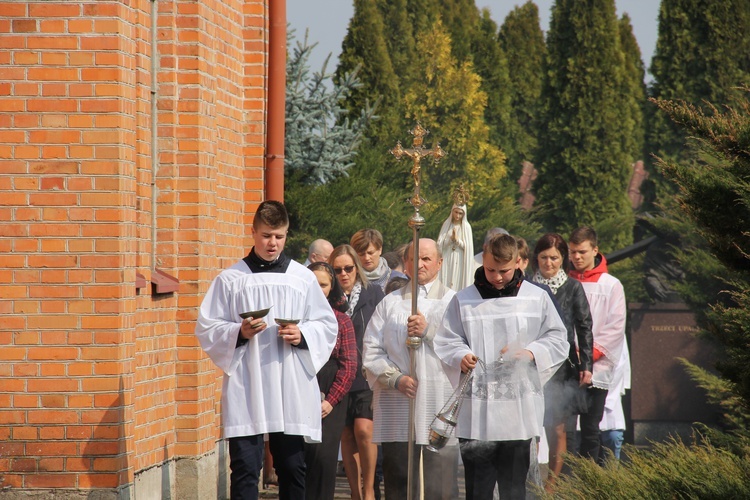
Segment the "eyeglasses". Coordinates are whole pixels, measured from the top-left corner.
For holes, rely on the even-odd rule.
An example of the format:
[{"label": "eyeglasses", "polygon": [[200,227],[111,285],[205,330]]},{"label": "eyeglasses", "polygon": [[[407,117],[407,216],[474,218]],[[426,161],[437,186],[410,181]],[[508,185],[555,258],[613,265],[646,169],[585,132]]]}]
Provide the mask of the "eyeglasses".
[{"label": "eyeglasses", "polygon": [[333,268],[336,275],[337,274],[347,273],[348,274],[354,271],[355,267],[354,265],[348,265],[350,266],[338,267]]}]

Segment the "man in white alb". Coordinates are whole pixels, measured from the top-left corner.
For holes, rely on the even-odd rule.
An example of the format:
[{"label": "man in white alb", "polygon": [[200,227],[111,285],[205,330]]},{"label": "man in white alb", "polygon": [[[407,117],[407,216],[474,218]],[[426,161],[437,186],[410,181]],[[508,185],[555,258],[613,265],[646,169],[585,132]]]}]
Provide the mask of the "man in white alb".
[{"label": "man in white alb", "polygon": [[[196,335],[204,351],[223,372],[222,413],[224,437],[228,438],[231,474],[230,494],[232,499],[258,499],[258,476],[263,463],[264,434],[268,434],[270,448],[279,482],[279,498],[291,500],[305,498],[304,441],[321,441],[320,393],[316,373],[327,362],[336,342],[338,328],[335,316],[313,273],[283,254],[289,220],[284,204],[276,201],[264,201],[259,207],[253,222],[254,246],[246,257],[222,272],[214,279],[200,307]],[[243,318],[240,314],[267,309],[271,310]],[[282,322],[281,318],[300,321],[296,324]]]},{"label": "man in white alb", "polygon": [[[373,441],[382,444],[385,498],[407,498],[409,399],[415,399],[415,444],[412,498],[419,498],[419,472],[420,454],[424,469],[424,499],[449,500],[455,498],[458,451],[455,440],[437,453],[425,450],[431,421],[451,395],[452,388],[433,349],[432,340],[449,301],[455,293],[437,279],[442,259],[435,241],[420,238],[417,277],[420,293],[418,297],[418,314],[412,315],[412,284],[387,295],[376,308],[365,333],[363,362],[369,383],[373,390]],[[410,353],[406,344],[407,336],[418,336],[423,339],[421,347],[416,350],[416,375],[410,372]],[[409,246],[404,269],[409,277],[414,278],[412,246]]]}]

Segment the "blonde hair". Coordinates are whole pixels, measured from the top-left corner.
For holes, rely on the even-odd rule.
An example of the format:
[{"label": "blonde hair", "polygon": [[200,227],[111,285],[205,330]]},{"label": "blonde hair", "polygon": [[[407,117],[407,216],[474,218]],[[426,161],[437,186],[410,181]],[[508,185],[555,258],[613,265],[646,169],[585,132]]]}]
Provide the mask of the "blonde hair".
[{"label": "blonde hair", "polygon": [[333,263],[336,258],[343,255],[348,255],[352,260],[357,270],[357,274],[358,278],[361,282],[363,287],[367,288],[369,284],[369,281],[366,276],[357,253],[351,245],[343,244],[336,247],[329,256],[328,263],[333,267]]}]

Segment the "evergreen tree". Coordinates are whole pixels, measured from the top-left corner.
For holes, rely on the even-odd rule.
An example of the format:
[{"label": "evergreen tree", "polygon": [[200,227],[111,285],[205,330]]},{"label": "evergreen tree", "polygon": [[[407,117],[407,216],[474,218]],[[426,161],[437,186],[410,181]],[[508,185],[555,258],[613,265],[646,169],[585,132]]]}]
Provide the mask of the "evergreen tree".
[{"label": "evergreen tree", "polygon": [[447,196],[459,182],[471,183],[475,191],[484,190],[488,193],[498,189],[499,182],[505,175],[504,154],[489,142],[489,128],[483,119],[488,96],[480,89],[481,81],[470,62],[458,64],[451,54],[451,41],[439,20],[433,26],[432,30],[420,36],[417,42],[418,64],[424,76],[415,82],[405,95],[407,117],[420,123],[430,131],[434,141],[439,141],[449,155],[441,161],[438,172],[427,170],[423,175],[424,182],[432,192]]},{"label": "evergreen tree", "polygon": [[342,77],[336,85],[330,85],[333,75],[326,70],[330,54],[320,71],[309,76],[309,56],[315,45],[309,45],[306,36],[303,42],[297,42],[287,62],[287,70],[285,136],[285,173],[288,178],[306,184],[324,183],[344,174],[350,168],[366,127],[374,117],[374,108],[367,105],[355,119],[351,120],[342,104],[348,96],[359,84],[355,71]]},{"label": "evergreen tree", "polygon": [[394,71],[384,36],[385,30],[384,22],[375,0],[354,0],[354,13],[342,45],[342,52],[336,72],[336,82],[360,67],[358,75],[361,85],[352,91],[347,100],[347,108],[354,114],[358,114],[367,109],[368,103],[380,98],[380,119],[368,130],[368,136],[382,142],[390,140],[401,126],[401,98],[399,78]]},{"label": "evergreen tree", "polygon": [[[707,101],[719,106],[727,105],[737,97],[737,87],[750,83],[750,4],[745,0],[728,0],[720,2],[701,0],[662,0],[659,13],[659,32],[655,51],[650,68],[654,80],[648,92],[652,97],[666,100],[680,99],[702,108]],[[650,160],[652,156],[683,161],[690,156],[684,147],[685,132],[652,106],[647,106],[647,115],[646,159]],[[653,168],[653,161],[647,161],[650,172],[650,178],[647,188],[648,202],[654,202],[657,189],[665,189],[665,195],[671,192],[669,185],[664,185],[658,169]]]},{"label": "evergreen tree", "polygon": [[480,14],[474,0],[437,0],[440,17],[444,28],[452,40],[451,49],[452,56],[460,63],[472,60],[472,43],[477,35],[477,30],[479,26]]},{"label": "evergreen tree", "polygon": [[515,7],[507,16],[499,31],[499,40],[507,58],[509,71],[509,83],[504,92],[510,96],[511,110],[508,125],[503,134],[504,138],[502,144],[508,158],[507,164],[512,179],[517,179],[520,175],[523,161],[533,161],[537,146],[538,131],[541,108],[540,103],[546,53],[544,38],[540,25],[538,8],[533,2],[529,1],[519,7]]},{"label": "evergreen tree", "polygon": [[[655,101],[659,108],[667,112],[674,121],[685,129],[686,135],[697,138],[698,153],[693,162],[660,161],[659,165],[668,179],[676,183],[680,216],[685,215],[695,226],[687,235],[698,235],[702,241],[684,240],[676,255],[687,272],[687,285],[682,288],[691,292],[687,299],[700,310],[699,318],[708,331],[716,337],[724,348],[718,368],[724,377],[736,384],[738,392],[750,406],[750,288],[750,258],[746,250],[750,247],[750,146],[750,105],[746,100],[739,110],[733,109],[704,111],[693,105],[671,101]],[[723,292],[708,297],[705,292],[723,288]],[[715,276],[724,276],[723,281],[717,282]],[[693,256],[703,257],[698,261],[694,261]]]},{"label": "evergreen tree", "polygon": [[581,224],[597,226],[617,219],[619,231],[604,242],[604,250],[621,248],[632,242],[633,215],[626,194],[630,173],[630,162],[625,149],[621,116],[626,112],[622,98],[624,57],[620,49],[617,17],[613,0],[558,0],[553,7],[547,42],[548,56],[546,76],[542,94],[544,110],[538,166],[539,175],[535,182],[536,201],[545,207],[546,228],[564,233]]},{"label": "evergreen tree", "polygon": [[620,47],[624,55],[623,62],[624,63],[622,96],[624,100],[623,107],[624,112],[621,118],[621,124],[623,128],[624,150],[632,163],[641,159],[644,145],[645,135],[643,114],[646,103],[646,87],[644,82],[645,72],[640,50],[633,32],[630,17],[625,12],[619,20]]},{"label": "evergreen tree", "polygon": [[[342,104],[349,94],[359,83],[355,71],[345,75],[334,84],[332,74],[326,71],[328,58],[321,69],[310,76],[309,57],[315,45],[309,45],[306,36],[303,42],[297,41],[287,61],[287,73],[285,135],[285,199],[290,211],[290,236],[288,246],[289,255],[300,255],[313,239],[320,237],[316,231],[307,231],[311,227],[305,218],[307,197],[318,186],[346,177],[352,167],[367,126],[375,119],[374,110],[366,101],[365,108],[352,120]],[[293,34],[289,32],[289,43],[291,47]]]},{"label": "evergreen tree", "polygon": [[414,58],[415,48],[415,41],[414,28],[409,19],[409,14],[407,8],[408,0],[378,0],[378,6],[384,21],[384,36],[394,72],[398,77],[400,82],[408,82],[413,71],[412,63]]},{"label": "evergreen tree", "polygon": [[484,115],[485,121],[490,129],[489,142],[495,146],[503,150],[507,157],[509,143],[506,139],[508,129],[510,125],[511,103],[510,82],[507,61],[503,50],[497,39],[498,26],[490,17],[489,10],[483,9],[477,32],[472,45],[472,51],[475,71],[481,78],[481,88],[487,96],[487,104]]},{"label": "evergreen tree", "polygon": [[748,429],[750,402],[750,257],[746,251],[750,246],[750,152],[750,100],[720,112],[706,103],[701,108],[684,102],[653,100],[657,108],[668,115],[685,135],[695,138],[689,150],[689,161],[658,160],[658,166],[676,187],[676,203],[659,222],[660,226],[682,236],[683,240],[674,253],[688,274],[680,290],[696,312],[699,324],[717,341],[720,379],[687,363],[690,373],[709,393],[708,400],[720,405],[724,413],[724,432],[701,425],[696,426],[700,433],[693,442],[687,445],[675,440],[654,445],[652,450],[626,449],[628,461],[612,462],[603,468],[587,459],[571,458],[572,474],[560,476],[553,490],[543,498],[591,498],[628,499],[635,497],[656,498],[690,498],[701,499],[750,497],[750,433]]}]

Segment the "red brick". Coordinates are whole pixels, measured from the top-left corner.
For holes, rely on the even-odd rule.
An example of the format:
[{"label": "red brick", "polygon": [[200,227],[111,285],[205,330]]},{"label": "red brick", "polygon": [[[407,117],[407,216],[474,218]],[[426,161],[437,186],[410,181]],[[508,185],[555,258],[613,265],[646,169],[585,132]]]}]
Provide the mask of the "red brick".
[{"label": "red brick", "polygon": [[24,485],[29,488],[75,488],[77,476],[73,474],[38,474],[36,475],[26,475]]},{"label": "red brick", "polygon": [[35,49],[44,49],[73,50],[78,48],[78,38],[71,36],[38,36],[34,37],[30,37],[26,38],[26,48]]},{"label": "red brick", "polygon": [[75,255],[29,255],[29,266],[36,267],[52,267],[56,268],[67,267],[76,267],[78,259]]}]

